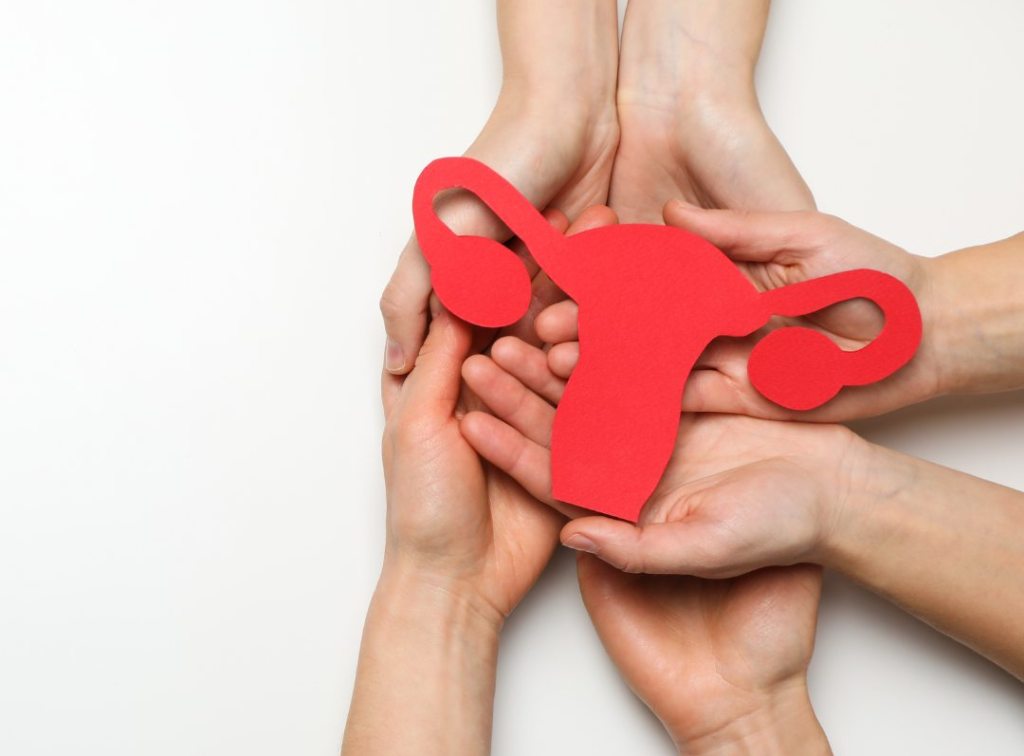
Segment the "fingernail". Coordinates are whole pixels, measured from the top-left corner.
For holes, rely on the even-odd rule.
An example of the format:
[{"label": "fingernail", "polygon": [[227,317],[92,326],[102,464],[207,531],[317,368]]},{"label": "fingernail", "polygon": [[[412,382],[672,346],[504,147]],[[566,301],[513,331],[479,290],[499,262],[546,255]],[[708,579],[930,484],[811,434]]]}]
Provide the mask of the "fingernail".
[{"label": "fingernail", "polygon": [[397,372],[402,370],[405,365],[404,351],[399,343],[393,339],[389,338],[386,345],[385,368],[388,372]]},{"label": "fingernail", "polygon": [[573,549],[593,554],[597,552],[597,545],[587,537],[578,533],[570,536],[564,541],[564,545]]}]

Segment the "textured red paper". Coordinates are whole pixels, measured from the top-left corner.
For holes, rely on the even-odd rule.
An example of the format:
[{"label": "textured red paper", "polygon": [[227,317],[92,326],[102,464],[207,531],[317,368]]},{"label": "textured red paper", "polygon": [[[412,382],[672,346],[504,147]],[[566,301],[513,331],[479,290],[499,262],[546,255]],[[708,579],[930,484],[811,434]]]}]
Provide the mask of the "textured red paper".
[{"label": "textured red paper", "polygon": [[551,441],[553,496],[559,500],[635,522],[662,474],[674,448],[684,383],[700,354],[716,336],[746,336],[764,325],[773,314],[796,317],[849,299],[864,298],[877,302],[887,321],[877,339],[858,351],[846,353],[819,332],[793,327],[776,330],[756,344],[747,367],[754,386],[769,399],[792,410],[812,409],[830,400],[843,386],[868,384],[890,375],[911,360],[921,337],[921,317],[912,293],[898,279],[874,270],[854,270],[759,293],[722,251],[698,236],[677,228],[640,224],[608,226],[569,236],[558,233],[512,185],[483,164],[468,158],[444,158],[429,164],[416,184],[413,207],[417,238],[431,267],[434,290],[450,312],[471,323],[489,327],[507,326],[525,315],[531,298],[530,280],[522,260],[498,241],[454,235],[437,217],[432,203],[439,192],[457,187],[473,192],[522,240],[537,263],[579,307],[580,357],[557,410]]}]

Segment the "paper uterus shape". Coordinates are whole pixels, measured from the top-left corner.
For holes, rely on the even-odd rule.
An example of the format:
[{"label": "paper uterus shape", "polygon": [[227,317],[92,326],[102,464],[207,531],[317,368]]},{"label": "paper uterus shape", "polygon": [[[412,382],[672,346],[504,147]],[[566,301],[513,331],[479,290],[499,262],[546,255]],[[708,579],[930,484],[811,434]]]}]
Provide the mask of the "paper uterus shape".
[{"label": "paper uterus shape", "polygon": [[857,351],[844,351],[817,330],[783,326],[757,342],[747,364],[753,386],[769,400],[792,410],[814,409],[833,398],[843,387],[870,384],[891,375],[911,359],[921,339],[922,324],[918,306],[910,290],[896,278],[878,271],[859,268],[759,293],[722,251],[694,234],[673,227],[645,224],[612,225],[568,236],[557,231],[511,184],[482,163],[464,157],[434,160],[422,173],[415,188],[413,208],[417,239],[431,267],[433,288],[446,308],[461,319],[483,327],[504,327],[524,317],[531,299],[531,280],[523,261],[508,247],[492,239],[456,235],[438,219],[433,206],[438,192],[459,187],[477,195],[525,244],[535,261],[579,307],[579,359],[556,412],[551,440],[552,494],[558,500],[635,522],[673,454],[686,380],[700,354],[716,336],[747,336],[766,324],[771,316],[801,316],[847,300],[865,297],[884,312],[885,326],[874,340]]}]

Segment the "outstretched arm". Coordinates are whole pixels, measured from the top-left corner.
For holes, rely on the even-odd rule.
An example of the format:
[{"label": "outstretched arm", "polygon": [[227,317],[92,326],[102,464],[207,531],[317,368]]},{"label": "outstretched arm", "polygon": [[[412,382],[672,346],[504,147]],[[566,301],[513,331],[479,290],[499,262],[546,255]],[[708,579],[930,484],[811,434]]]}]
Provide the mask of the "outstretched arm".
[{"label": "outstretched arm", "polygon": [[936,310],[934,317],[944,346],[940,370],[941,380],[940,393],[963,394],[995,392],[1024,387],[1024,247],[1024,232],[1003,240],[950,253],[928,261]]},{"label": "outstretched arm", "polygon": [[[703,236],[728,254],[762,292],[855,268],[868,268],[889,273],[912,289],[920,306],[924,327],[921,345],[912,362],[889,378],[869,386],[848,388],[827,404],[811,412],[793,413],[767,400],[752,387],[747,370],[750,355],[759,337],[715,341],[702,356],[699,369],[690,376],[683,399],[684,411],[734,413],[776,419],[834,422],[873,416],[942,395],[1004,391],[1024,386],[1024,234],[932,258],[919,257],[835,217],[813,212],[755,213],[704,209],[674,201],[665,208],[666,222]],[[814,327],[845,350],[861,349],[875,337],[883,323],[876,309],[869,304],[853,301],[786,323]],[[555,344],[549,351],[550,368],[560,377],[568,377],[578,360],[576,304],[565,300],[539,314],[536,325],[541,338]]]},{"label": "outstretched arm", "polygon": [[[382,396],[386,420],[383,451],[388,510],[384,565],[366,620],[343,751],[347,756],[473,754],[488,753],[498,644],[502,623],[536,580],[554,550],[562,517],[482,461],[459,431],[459,416],[482,405],[460,385],[460,369],[470,349],[471,335],[468,326],[440,308],[435,299],[429,334],[409,377],[382,374]],[[567,231],[571,234],[609,222],[607,212],[585,212]]]},{"label": "outstretched arm", "polygon": [[823,503],[832,526],[826,527],[814,552],[819,562],[843,572],[991,659],[1018,677],[1024,680],[1024,493],[862,441],[855,445],[858,449],[845,500]]}]

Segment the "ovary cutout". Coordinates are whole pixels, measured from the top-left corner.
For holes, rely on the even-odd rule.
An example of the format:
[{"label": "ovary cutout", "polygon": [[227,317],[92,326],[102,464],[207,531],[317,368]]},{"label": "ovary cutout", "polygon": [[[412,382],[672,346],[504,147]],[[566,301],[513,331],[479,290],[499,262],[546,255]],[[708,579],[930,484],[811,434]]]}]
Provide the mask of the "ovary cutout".
[{"label": "ovary cutout", "polygon": [[810,410],[830,400],[845,386],[866,385],[891,375],[911,359],[920,341],[922,326],[918,307],[910,289],[889,274],[860,268],[760,293],[720,250],[702,238],[678,228],[645,224],[612,225],[566,236],[556,231],[514,187],[487,166],[468,158],[443,158],[428,165],[416,184],[413,207],[417,239],[430,265],[433,287],[445,307],[465,321],[488,328],[510,325],[525,315],[531,296],[530,279],[522,259],[496,240],[455,235],[435,214],[434,199],[442,191],[459,187],[476,195],[522,240],[541,269],[579,306],[579,360],[557,409],[551,442],[553,496],[562,501],[634,522],[661,477],[674,448],[685,381],[701,353],[716,336],[747,336],[766,324],[772,315],[801,316],[849,299],[864,298],[876,303],[885,315],[885,326],[871,344],[846,353],[820,332],[792,326],[773,331],[754,346],[747,369],[754,387],[771,401],[793,410]]}]

